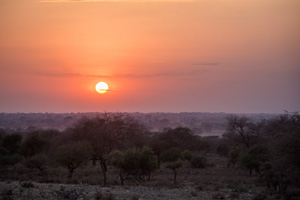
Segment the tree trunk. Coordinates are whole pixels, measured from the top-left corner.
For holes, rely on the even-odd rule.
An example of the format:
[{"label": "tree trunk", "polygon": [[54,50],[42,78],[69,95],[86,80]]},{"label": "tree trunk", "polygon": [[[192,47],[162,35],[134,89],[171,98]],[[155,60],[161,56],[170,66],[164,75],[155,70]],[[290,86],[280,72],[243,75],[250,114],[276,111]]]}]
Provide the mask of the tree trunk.
[{"label": "tree trunk", "polygon": [[119,177],[122,187],[124,184],[124,180],[125,180],[123,171],[120,167],[119,173]]},{"label": "tree trunk", "polygon": [[176,179],[177,175],[176,168],[173,169],[174,175],[174,184],[176,184]]},{"label": "tree trunk", "polygon": [[101,169],[103,176],[103,184],[106,185],[107,183],[107,176],[106,178],[107,167],[105,161],[106,160],[100,160]]},{"label": "tree trunk", "polygon": [[71,179],[73,174],[74,168],[69,168],[69,171],[68,178]]},{"label": "tree trunk", "polygon": [[38,169],[40,172],[42,176],[47,176],[47,173],[45,169],[41,167],[38,168]]},{"label": "tree trunk", "polygon": [[96,166],[96,162],[97,160],[96,159],[92,159],[92,166]]}]

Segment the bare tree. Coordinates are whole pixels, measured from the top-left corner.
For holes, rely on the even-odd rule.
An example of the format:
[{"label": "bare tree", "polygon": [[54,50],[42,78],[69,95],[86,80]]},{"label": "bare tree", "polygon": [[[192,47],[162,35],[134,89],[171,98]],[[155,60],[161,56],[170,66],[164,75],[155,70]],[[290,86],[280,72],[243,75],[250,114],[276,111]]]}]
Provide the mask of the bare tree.
[{"label": "bare tree", "polygon": [[252,123],[249,118],[245,117],[244,116],[240,117],[236,115],[231,115],[227,117],[228,122],[227,125],[227,129],[223,137],[229,140],[233,143],[234,147],[236,145],[245,145],[246,148],[250,148],[252,144],[254,144],[257,140],[259,136],[260,130],[261,125]]}]

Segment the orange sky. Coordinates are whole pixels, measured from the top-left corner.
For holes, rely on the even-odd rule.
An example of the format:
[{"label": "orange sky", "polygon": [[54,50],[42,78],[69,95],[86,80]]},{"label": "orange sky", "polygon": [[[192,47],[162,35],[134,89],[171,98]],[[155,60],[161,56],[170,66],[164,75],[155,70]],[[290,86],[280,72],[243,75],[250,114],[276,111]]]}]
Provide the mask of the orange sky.
[{"label": "orange sky", "polygon": [[[206,0],[191,1],[179,0],[142,0],[128,1],[124,0],[104,1],[75,1],[0,0],[0,112],[72,112],[109,111],[170,112],[267,112],[300,111],[300,94],[299,90],[300,80],[300,0]],[[104,80],[109,84],[111,91],[102,95],[97,93],[94,88],[96,83]]]}]

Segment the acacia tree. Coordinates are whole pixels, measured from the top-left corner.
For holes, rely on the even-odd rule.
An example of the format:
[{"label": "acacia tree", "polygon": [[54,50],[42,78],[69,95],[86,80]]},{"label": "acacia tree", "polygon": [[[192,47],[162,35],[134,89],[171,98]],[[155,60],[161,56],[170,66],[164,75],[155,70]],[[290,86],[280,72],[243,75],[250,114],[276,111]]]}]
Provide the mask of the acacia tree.
[{"label": "acacia tree", "polygon": [[14,133],[15,134],[10,134],[3,136],[0,146],[5,149],[11,154],[14,154],[19,153],[21,143],[22,139],[22,136],[20,134]]},{"label": "acacia tree", "polygon": [[15,134],[17,133],[13,134],[3,135],[0,141],[0,166],[9,166],[9,165],[13,166],[22,160],[22,156],[19,153],[22,136],[19,134]]},{"label": "acacia tree", "polygon": [[47,141],[45,139],[40,133],[39,131],[35,131],[30,133],[29,134],[25,139],[21,146],[22,153],[25,157],[26,158],[34,156],[42,152],[46,146],[47,145]]},{"label": "acacia tree", "polygon": [[73,142],[68,144],[64,145],[58,147],[54,153],[54,161],[60,165],[67,168],[69,171],[68,178],[72,178],[74,170],[78,168],[78,167],[82,167],[85,166],[90,158],[92,152],[92,148],[88,142]]},{"label": "acacia tree", "polygon": [[176,148],[170,148],[162,153],[161,157],[162,161],[166,163],[166,168],[168,168],[172,170],[174,175],[173,182],[175,185],[176,183],[177,173],[177,169],[181,167],[182,167],[183,164],[181,160],[180,161],[181,154],[181,150],[180,150]]},{"label": "acacia tree", "polygon": [[194,135],[192,131],[188,128],[182,127],[177,127],[177,128],[169,130],[166,132],[155,135],[152,139],[150,145],[157,156],[159,168],[160,166],[160,160],[162,152],[163,152],[171,148],[176,148],[182,151],[187,150],[196,151],[200,151],[206,149],[207,149],[208,145],[207,143],[203,141],[198,137]]},{"label": "acacia tree", "polygon": [[236,115],[231,115],[227,117],[227,126],[225,134],[222,136],[232,142],[234,146],[237,145],[243,145],[248,149],[258,140],[260,133],[262,125],[263,124],[255,124],[250,121],[250,119],[244,116],[240,117]]},{"label": "acacia tree", "polygon": [[272,183],[274,189],[280,192],[284,192],[287,188],[288,185],[293,184],[298,187],[300,186],[300,181],[298,177],[300,176],[300,159],[299,155],[300,149],[300,117],[299,113],[286,113],[267,121],[264,131],[264,140],[264,144],[268,149],[268,167],[263,170],[262,175],[263,179],[269,184]]},{"label": "acacia tree", "polygon": [[241,149],[239,147],[235,147],[228,152],[228,157],[227,155],[228,162],[227,167],[231,166],[230,165],[231,163],[233,168],[234,168],[236,163],[239,159],[241,153]]},{"label": "acacia tree", "polygon": [[103,182],[105,186],[107,182],[107,161],[111,152],[116,149],[123,149],[128,141],[133,143],[138,141],[139,136],[143,133],[144,129],[143,129],[142,125],[132,118],[126,115],[119,114],[115,115],[109,115],[107,114],[103,117],[87,118],[83,118],[76,123],[72,127],[67,130],[71,136],[75,140],[85,140],[89,141],[92,146],[93,150],[93,154],[92,159],[94,161],[99,160],[103,177]]},{"label": "acacia tree", "polygon": [[153,151],[150,147],[146,147],[146,146],[142,148],[140,152],[141,156],[140,161],[140,167],[143,175],[147,175],[148,177],[148,182],[150,179],[151,173],[156,169],[158,168],[158,165],[156,157]]},{"label": "acacia tree", "polygon": [[121,181],[121,185],[123,185],[126,178],[128,177],[132,177],[140,181],[145,181],[144,176],[148,176],[148,180],[150,180],[150,176],[151,172],[155,170],[157,168],[157,164],[155,156],[151,148],[147,147],[143,147],[141,150],[137,150],[131,149],[124,152],[119,151],[115,151],[111,153],[112,162],[111,162],[113,166],[119,169],[119,177]]},{"label": "acacia tree", "polygon": [[45,168],[47,161],[47,157],[45,155],[39,154],[26,159],[24,162],[25,166],[31,170],[29,171],[34,171],[36,168],[39,171],[40,175],[45,176],[47,176],[46,167]]}]

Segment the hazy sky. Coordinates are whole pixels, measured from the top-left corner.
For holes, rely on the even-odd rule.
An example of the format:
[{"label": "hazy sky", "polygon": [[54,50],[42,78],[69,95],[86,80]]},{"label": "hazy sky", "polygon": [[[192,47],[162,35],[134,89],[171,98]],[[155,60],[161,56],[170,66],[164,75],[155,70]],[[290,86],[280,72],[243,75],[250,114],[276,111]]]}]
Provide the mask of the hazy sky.
[{"label": "hazy sky", "polygon": [[[88,112],[93,111],[124,112],[199,112],[267,112],[300,111],[300,0],[130,0],[81,1],[55,0],[42,1],[32,0],[0,0],[0,112]],[[95,91],[95,84],[103,80],[109,84],[110,91],[101,95]]]}]

